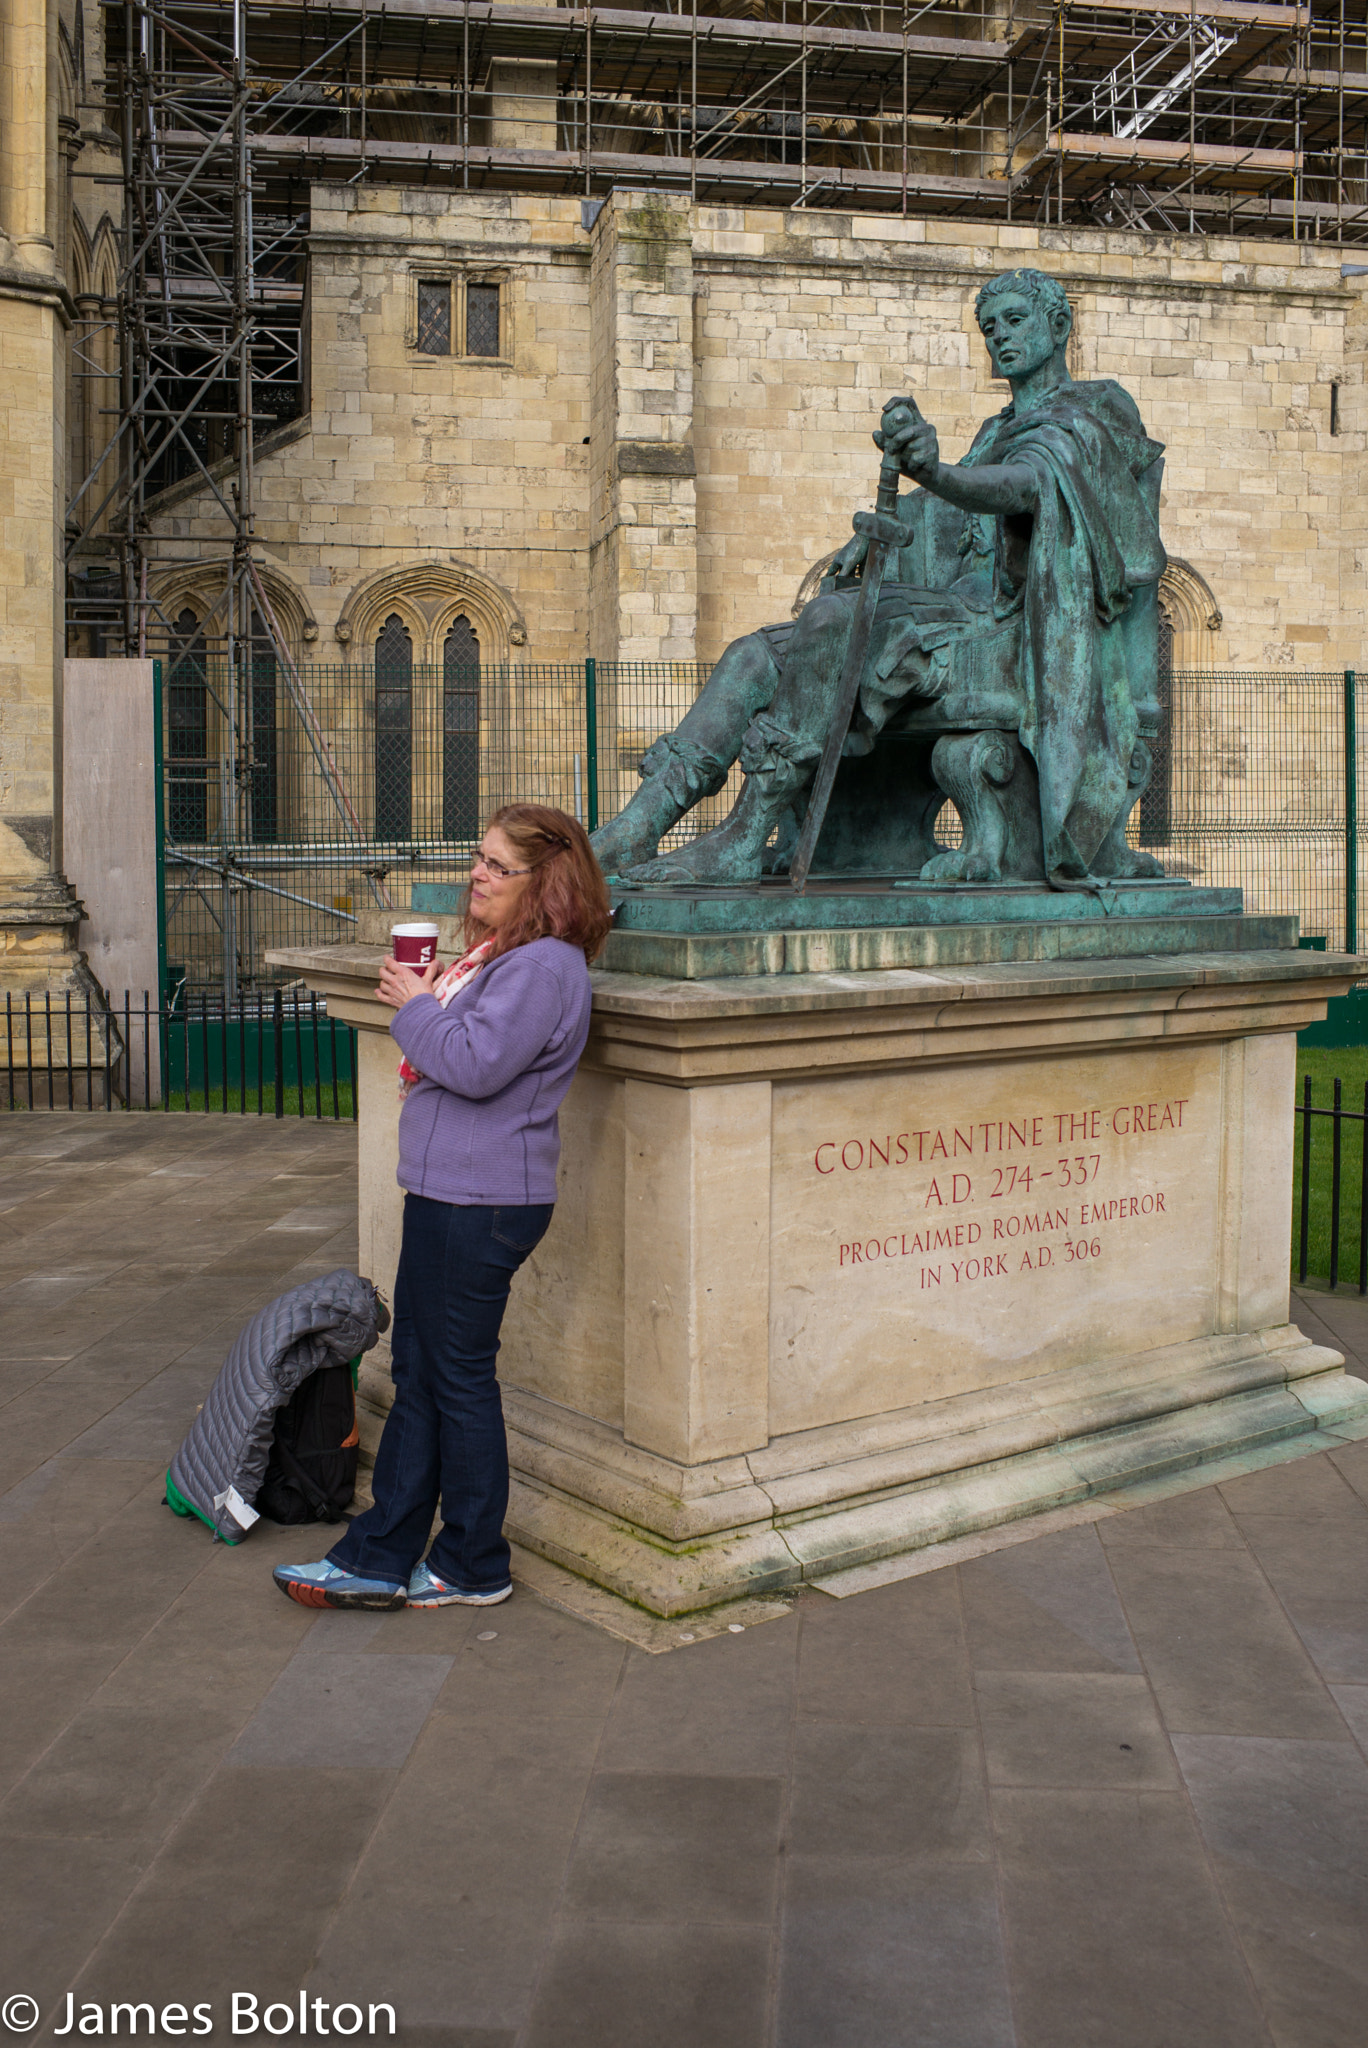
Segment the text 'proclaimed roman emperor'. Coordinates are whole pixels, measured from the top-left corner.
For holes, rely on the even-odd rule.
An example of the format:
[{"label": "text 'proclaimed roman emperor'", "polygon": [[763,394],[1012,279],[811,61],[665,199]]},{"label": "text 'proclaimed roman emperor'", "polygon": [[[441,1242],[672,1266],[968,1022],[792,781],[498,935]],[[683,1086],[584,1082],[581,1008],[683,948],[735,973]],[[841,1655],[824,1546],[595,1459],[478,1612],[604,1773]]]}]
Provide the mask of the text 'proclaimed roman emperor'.
[{"label": "text 'proclaimed roman emperor'", "polygon": [[824,1129],[814,1134],[810,1098],[800,1086],[776,1086],[774,1125],[771,1426],[777,1431],[812,1427],[853,1412],[875,1413],[1017,1378],[1037,1360],[1042,1371],[1067,1365],[1080,1344],[1097,1355],[1097,1305],[1105,1296],[1117,1354],[1180,1340],[1216,1286],[1221,1064],[1214,1048],[1157,1052],[1144,1090],[1136,1090],[1134,1060],[1106,1056],[852,1077],[823,1092]]}]

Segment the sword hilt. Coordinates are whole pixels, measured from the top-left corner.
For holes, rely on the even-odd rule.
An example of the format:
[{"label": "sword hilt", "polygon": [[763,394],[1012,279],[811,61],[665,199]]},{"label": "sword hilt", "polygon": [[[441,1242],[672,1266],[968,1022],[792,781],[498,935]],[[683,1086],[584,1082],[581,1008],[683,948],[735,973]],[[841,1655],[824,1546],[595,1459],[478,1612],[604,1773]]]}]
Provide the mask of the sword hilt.
[{"label": "sword hilt", "polygon": [[[894,509],[885,510],[882,488],[878,499],[881,509],[873,513],[857,512],[853,517],[852,524],[855,532],[872,545],[876,543],[886,548],[898,548],[906,542],[907,534]],[[892,505],[896,508],[896,488]]]},{"label": "sword hilt", "polygon": [[881,461],[876,497],[876,510],[880,515],[896,516],[900,482],[900,469],[896,459],[886,456]]},{"label": "sword hilt", "polygon": [[[900,469],[897,459],[885,453],[881,463],[876,499],[877,513],[890,517],[896,513],[900,479]],[[914,400],[907,397],[887,402],[882,416],[881,429],[890,426],[901,428],[910,422],[919,422],[922,418]],[[883,435],[882,430],[874,439],[882,447]]]}]

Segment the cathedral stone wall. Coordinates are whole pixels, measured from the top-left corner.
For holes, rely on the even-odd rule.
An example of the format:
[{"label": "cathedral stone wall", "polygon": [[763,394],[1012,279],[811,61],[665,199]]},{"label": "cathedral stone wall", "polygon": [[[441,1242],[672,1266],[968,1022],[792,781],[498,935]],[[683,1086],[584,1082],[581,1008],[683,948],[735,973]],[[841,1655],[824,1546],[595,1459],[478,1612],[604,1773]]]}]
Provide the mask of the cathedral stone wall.
[{"label": "cathedral stone wall", "polygon": [[[1359,281],[1341,278],[1339,251],[1312,247],[689,205],[684,199],[618,192],[598,211],[573,199],[325,186],[313,193],[309,416],[263,445],[257,527],[273,567],[318,626],[306,658],[364,660],[355,594],[381,575],[410,573],[435,635],[442,602],[428,594],[435,563],[484,604],[485,659],[561,663],[583,659],[712,660],[732,636],[790,613],[809,567],[848,537],[850,510],[871,502],[878,460],[868,437],[886,395],[914,393],[953,461],[1008,393],[991,379],[973,319],[973,291],[992,271],[1027,263],[1059,276],[1076,307],[1075,375],[1120,379],[1167,450],[1164,531],[1178,564],[1171,607],[1177,665],[1339,667],[1362,660],[1364,327]],[[461,293],[472,282],[500,291],[498,356],[465,353]],[[165,497],[156,524],[168,540],[210,543],[216,521],[195,485]],[[418,284],[446,280],[452,291],[452,354],[424,353],[417,332]]]},{"label": "cathedral stone wall", "polygon": [[[1022,263],[1057,275],[1075,305],[1074,375],[1117,378],[1136,397],[1150,433],[1167,444],[1163,524],[1169,551],[1190,564],[1215,592],[1223,628],[1179,617],[1178,662],[1313,666],[1355,664],[1363,625],[1360,582],[1345,552],[1345,524],[1363,516],[1341,493],[1364,448],[1357,403],[1359,367],[1346,362],[1346,325],[1359,319],[1359,292],[1341,280],[1338,252],[1184,239],[1173,240],[857,217],[700,211],[696,237],[701,648],[711,654],[740,629],[786,611],[807,565],[848,537],[848,507],[871,499],[876,471],[868,431],[885,395],[910,391],[939,431],[944,459],[961,457],[981,421],[1007,401],[975,331],[972,294],[988,273]],[[1337,434],[1331,435],[1331,383],[1341,384]]]},{"label": "cathedral stone wall", "polygon": [[[437,628],[429,565],[469,569],[479,589],[487,578],[507,600],[489,625],[498,642],[481,650],[493,661],[582,659],[588,637],[590,336],[587,245],[577,204],[405,190],[322,187],[314,193],[309,302],[309,412],[265,443],[257,466],[258,532],[279,575],[298,584],[320,631],[304,652],[310,660],[366,659],[349,631],[348,597],[381,572],[418,567],[416,602]],[[463,354],[462,290],[473,279],[500,292],[499,348],[494,357]],[[445,284],[452,293],[452,353],[432,354],[417,346],[418,284]],[[175,491],[162,530],[206,541],[221,530],[202,490]],[[534,645],[521,638],[520,614],[536,621]],[[440,647],[415,644],[415,658],[440,658]]]}]

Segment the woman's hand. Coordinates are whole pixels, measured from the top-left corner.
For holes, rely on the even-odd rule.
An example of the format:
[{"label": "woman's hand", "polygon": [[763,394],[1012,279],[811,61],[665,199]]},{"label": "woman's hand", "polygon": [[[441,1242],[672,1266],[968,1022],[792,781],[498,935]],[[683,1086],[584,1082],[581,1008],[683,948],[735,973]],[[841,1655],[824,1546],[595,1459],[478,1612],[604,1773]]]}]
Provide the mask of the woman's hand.
[{"label": "woman's hand", "polygon": [[431,992],[437,978],[442,971],[440,963],[435,959],[421,971],[399,963],[390,954],[382,964],[376,995],[381,1001],[398,1010],[416,996]]}]

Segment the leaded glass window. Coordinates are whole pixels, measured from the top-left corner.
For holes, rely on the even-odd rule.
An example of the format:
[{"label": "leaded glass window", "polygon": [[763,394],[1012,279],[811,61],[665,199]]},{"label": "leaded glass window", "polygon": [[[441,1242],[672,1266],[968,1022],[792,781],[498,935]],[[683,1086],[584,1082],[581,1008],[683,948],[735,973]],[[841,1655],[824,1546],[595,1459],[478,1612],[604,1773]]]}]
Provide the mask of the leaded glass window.
[{"label": "leaded glass window", "polygon": [[249,836],[256,843],[271,843],[279,838],[278,795],[277,669],[275,647],[259,615],[253,615],[249,661],[248,706],[250,721]]},{"label": "leaded glass window", "polygon": [[412,639],[402,617],[392,613],[384,622],[375,643],[375,834],[380,840],[403,840],[410,837],[412,806]]},{"label": "leaded glass window", "polygon": [[1150,742],[1153,758],[1152,777],[1139,799],[1138,837],[1141,847],[1159,847],[1169,844],[1171,836],[1171,780],[1172,772],[1171,735],[1174,634],[1172,622],[1161,606],[1158,627],[1158,666],[1156,695],[1163,714],[1158,735]]},{"label": "leaded glass window", "polygon": [[451,286],[447,280],[419,280],[417,287],[417,351],[435,355],[450,355],[452,351],[451,330]]},{"label": "leaded glass window", "polygon": [[453,622],[443,642],[443,836],[448,839],[473,839],[479,832],[480,654],[478,639],[468,617],[460,614]]},{"label": "leaded glass window", "polygon": [[466,304],[466,353],[470,356],[498,356],[500,352],[500,322],[499,289],[497,285],[471,284],[467,287]]},{"label": "leaded glass window", "polygon": [[204,842],[208,836],[208,703],[206,638],[195,611],[186,608],[178,615],[171,635],[167,698],[167,833],[172,842]]}]

